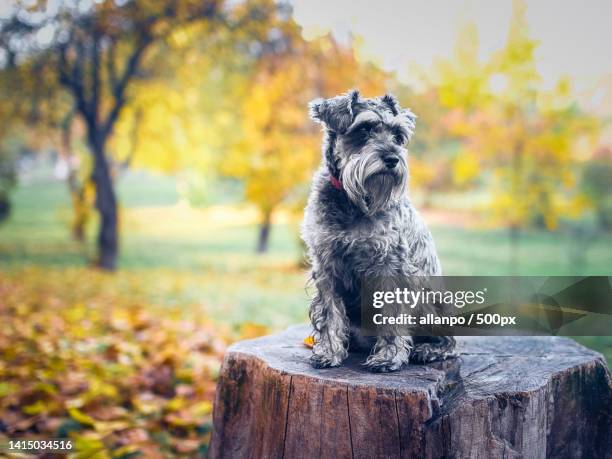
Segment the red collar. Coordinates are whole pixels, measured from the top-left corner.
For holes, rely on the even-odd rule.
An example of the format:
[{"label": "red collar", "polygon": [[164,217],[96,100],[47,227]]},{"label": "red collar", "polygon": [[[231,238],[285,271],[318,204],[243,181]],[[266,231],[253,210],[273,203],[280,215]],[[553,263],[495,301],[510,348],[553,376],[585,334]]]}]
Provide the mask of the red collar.
[{"label": "red collar", "polygon": [[343,185],[341,181],[332,175],[330,173],[330,182],[332,186],[338,190],[342,190],[343,189]]}]

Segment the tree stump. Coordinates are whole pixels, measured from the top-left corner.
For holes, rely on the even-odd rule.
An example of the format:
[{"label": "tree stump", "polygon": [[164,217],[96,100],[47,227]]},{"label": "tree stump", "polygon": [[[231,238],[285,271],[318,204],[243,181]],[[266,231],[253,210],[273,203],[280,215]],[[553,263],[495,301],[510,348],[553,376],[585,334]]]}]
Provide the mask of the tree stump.
[{"label": "tree stump", "polygon": [[214,426],[209,457],[214,458],[451,458],[612,458],[612,385],[609,371],[601,355],[566,338],[552,337],[458,337],[457,342],[458,358],[426,365],[411,365],[397,373],[373,374],[360,367],[366,355],[352,354],[341,368],[314,370],[307,361],[311,352],[301,341],[310,333],[306,326],[298,326],[276,335],[240,342],[230,347],[225,357],[218,384],[214,412]]}]

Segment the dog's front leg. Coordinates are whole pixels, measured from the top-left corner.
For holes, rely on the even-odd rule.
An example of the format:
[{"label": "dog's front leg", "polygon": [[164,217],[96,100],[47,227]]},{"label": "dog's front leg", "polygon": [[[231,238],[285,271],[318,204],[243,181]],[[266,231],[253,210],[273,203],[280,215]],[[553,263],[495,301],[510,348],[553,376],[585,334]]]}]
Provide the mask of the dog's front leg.
[{"label": "dog's front leg", "polygon": [[313,353],[310,360],[312,365],[316,368],[334,367],[339,366],[348,354],[349,325],[343,300],[335,291],[333,279],[330,275],[323,274],[319,276],[313,275],[317,291],[312,301],[309,314],[314,331],[314,340]]},{"label": "dog's front leg", "polygon": [[[372,348],[369,356],[363,364],[369,371],[381,373],[395,371],[399,370],[403,365],[408,364],[413,346],[413,338],[406,335],[412,331],[403,326],[385,325],[384,331],[380,331],[386,334],[378,336],[376,342]],[[398,272],[393,268],[401,262],[392,258],[378,268],[376,273],[380,273],[380,277],[375,279],[376,285],[375,290],[392,292],[401,285],[396,282],[399,277],[406,274],[402,272]],[[391,302],[385,306],[387,312],[391,315],[398,315],[403,312],[400,303]],[[416,267],[414,268],[402,261],[408,272],[418,271]]]},{"label": "dog's front leg", "polygon": [[455,349],[456,342],[453,336],[441,336],[439,337],[419,337],[415,339],[414,349],[411,356],[411,361],[418,363],[427,363],[439,360],[444,360],[448,358],[456,356]]},{"label": "dog's front leg", "polygon": [[399,370],[403,365],[408,363],[412,346],[412,337],[408,336],[379,336],[369,356],[364,363],[367,368],[374,372],[387,372]]}]

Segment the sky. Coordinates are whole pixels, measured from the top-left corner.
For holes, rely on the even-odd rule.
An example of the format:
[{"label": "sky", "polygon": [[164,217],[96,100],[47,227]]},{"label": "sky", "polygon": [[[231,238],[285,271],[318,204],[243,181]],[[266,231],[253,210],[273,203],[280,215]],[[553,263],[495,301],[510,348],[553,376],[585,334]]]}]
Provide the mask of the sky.
[{"label": "sky", "polygon": [[[507,33],[512,7],[512,0],[370,0],[292,0],[295,20],[304,28],[305,37],[331,31],[337,39],[345,42],[350,33],[362,37],[364,55],[375,60],[388,70],[396,70],[400,78],[410,79],[409,70],[413,63],[427,69],[436,58],[450,55],[459,27],[467,21],[474,21],[479,31],[482,58],[503,46]],[[612,75],[612,0],[527,0],[527,18],[532,36],[541,42],[537,50],[538,68],[545,83],[551,87],[560,76],[569,75],[580,85],[588,85],[605,75]],[[15,0],[0,0],[0,17],[9,12]],[[58,0],[51,0],[49,4],[56,4]]]},{"label": "sky", "polygon": [[[437,58],[447,57],[451,54],[460,26],[470,21],[475,23],[479,31],[481,59],[485,59],[504,45],[512,12],[512,0],[371,0],[290,0],[294,7],[294,18],[303,28],[303,34],[307,38],[330,32],[341,42],[347,42],[351,36],[359,36],[362,40],[361,55],[378,63],[388,70],[396,71],[398,78],[408,83],[416,83],[414,68],[428,69]],[[551,88],[560,77],[569,76],[584,103],[594,110],[612,114],[612,0],[526,0],[530,34],[540,42],[536,51],[537,65],[545,87]],[[15,0],[0,0],[0,17],[8,13]],[[57,4],[59,0],[50,0],[50,4]]]},{"label": "sky", "polygon": [[[512,0],[377,0],[292,0],[295,20],[304,27],[304,36],[310,37],[331,31],[338,40],[345,41],[350,34],[363,37],[363,55],[375,60],[388,70],[396,70],[399,77],[410,81],[409,70],[414,63],[427,69],[436,58],[450,55],[460,26],[467,21],[474,21],[479,31],[482,59],[503,46],[508,29],[512,7]],[[540,43],[537,50],[538,68],[545,83],[551,87],[560,76],[569,75],[580,85],[588,85],[605,75],[612,75],[612,0],[527,0],[527,17],[531,33]],[[0,17],[9,12],[15,0],[0,0]]]},{"label": "sky", "polygon": [[[512,0],[449,0],[445,1],[391,0],[372,1],[354,0],[293,0],[295,20],[303,27],[303,35],[308,38],[331,31],[338,40],[345,42],[350,35],[362,37],[362,55],[374,60],[388,70],[395,70],[399,78],[410,83],[413,65],[427,69],[438,57],[447,57],[451,54],[460,26],[472,20],[478,28],[480,43],[480,54],[483,59],[504,45],[512,12]],[[612,86],[612,1],[606,0],[571,1],[567,0],[527,0],[527,19],[531,36],[540,42],[536,51],[537,65],[545,86],[551,88],[561,76],[571,76],[577,90],[587,92],[604,79]],[[608,99],[608,96],[592,93],[594,99]]]}]

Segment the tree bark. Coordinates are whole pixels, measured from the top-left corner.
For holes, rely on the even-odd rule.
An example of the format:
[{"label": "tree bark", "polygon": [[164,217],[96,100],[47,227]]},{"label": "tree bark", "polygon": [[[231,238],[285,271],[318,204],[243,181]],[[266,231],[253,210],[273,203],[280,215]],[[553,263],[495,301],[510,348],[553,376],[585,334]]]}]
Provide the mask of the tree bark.
[{"label": "tree bark", "polygon": [[96,187],[96,207],[100,217],[100,221],[97,241],[98,251],[98,257],[97,264],[100,268],[111,271],[116,269],[117,264],[118,244],[118,225],[117,202],[111,175],[108,162],[105,154],[103,142],[94,142],[91,146],[94,157],[94,168],[92,177]]},{"label": "tree bark", "polygon": [[395,374],[371,374],[360,366],[366,355],[351,354],[343,366],[324,370],[313,369],[308,361],[311,351],[302,344],[310,329],[300,325],[280,334],[237,343],[228,349],[219,378],[213,416],[213,430],[209,458],[543,458],[577,458],[612,457],[612,381],[603,357],[565,337],[457,337],[458,358],[426,365],[410,365]]},{"label": "tree bark", "polygon": [[68,169],[67,180],[68,186],[72,201],[73,209],[72,236],[79,242],[85,242],[85,231],[87,223],[89,219],[90,210],[86,198],[86,192],[87,182],[80,184],[78,177],[78,171],[75,163],[76,159],[72,146],[72,127],[74,119],[74,113],[72,110],[65,118],[61,124],[61,147],[60,151],[66,164]]},{"label": "tree bark", "polygon": [[264,253],[268,251],[269,243],[269,238],[271,230],[271,212],[265,212],[263,218],[262,222],[260,223],[258,240],[256,249],[257,253]]},{"label": "tree bark", "polygon": [[3,194],[0,194],[0,222],[1,222],[9,217],[11,209],[11,206],[10,201],[8,196]]},{"label": "tree bark", "polygon": [[85,232],[89,219],[90,211],[86,197],[86,184],[71,187],[70,193],[71,192],[73,207],[73,212],[72,235],[75,240],[82,243],[85,242]]}]

